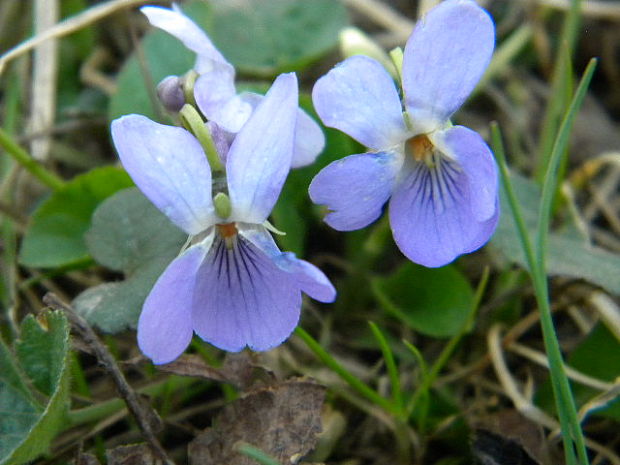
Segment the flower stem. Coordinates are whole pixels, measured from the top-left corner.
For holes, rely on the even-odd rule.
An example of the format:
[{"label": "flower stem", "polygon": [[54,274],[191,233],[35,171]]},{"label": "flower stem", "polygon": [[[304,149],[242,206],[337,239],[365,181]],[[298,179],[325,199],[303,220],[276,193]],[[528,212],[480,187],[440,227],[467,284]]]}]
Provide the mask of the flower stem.
[{"label": "flower stem", "polygon": [[27,151],[17,144],[9,134],[0,127],[0,146],[5,149],[8,154],[12,157],[29,172],[39,180],[39,181],[53,190],[58,190],[64,186],[65,184],[63,180],[51,172],[29,155]]},{"label": "flower stem", "polygon": [[224,167],[220,160],[218,152],[210,132],[206,126],[202,118],[196,109],[196,108],[189,104],[185,104],[180,111],[179,114],[184,127],[189,131],[197,138],[206,154],[208,161],[213,172],[224,171]]}]

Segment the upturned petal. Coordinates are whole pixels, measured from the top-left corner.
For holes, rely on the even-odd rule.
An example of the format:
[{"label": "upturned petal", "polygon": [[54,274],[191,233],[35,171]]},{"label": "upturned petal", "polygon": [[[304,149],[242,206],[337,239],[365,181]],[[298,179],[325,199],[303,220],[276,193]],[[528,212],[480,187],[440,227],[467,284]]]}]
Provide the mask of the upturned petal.
[{"label": "upturned petal", "polygon": [[296,258],[295,254],[290,252],[281,252],[270,233],[263,226],[246,224],[239,226],[240,235],[246,239],[273,260],[276,265],[282,270],[293,275],[293,278],[300,289],[314,299],[323,302],[333,302],[336,296],[336,291],[332,284],[322,271],[310,263]]},{"label": "upturned petal", "polygon": [[179,357],[190,343],[193,334],[192,315],[193,298],[196,282],[196,274],[208,250],[209,243],[195,245],[175,259],[167,268],[158,280],[145,301],[138,323],[138,343],[142,352],[157,364],[169,363]]},{"label": "upturned petal", "polygon": [[312,92],[313,101],[316,111],[325,125],[336,128],[346,133],[374,151],[386,150],[405,139],[407,131],[403,117],[400,99],[393,80],[383,66],[373,59],[363,56],[353,56],[342,62],[317,81]]},{"label": "upturned petal", "polygon": [[193,323],[195,332],[204,340],[222,349],[234,352],[242,350],[246,346],[253,350],[262,351],[270,349],[280,344],[289,337],[299,320],[301,304],[301,293],[291,274],[282,270],[266,255],[243,237],[238,236],[235,244],[229,249],[223,240],[216,240],[212,248],[198,272],[193,305]]},{"label": "upturned petal", "polygon": [[490,61],[494,46],[494,24],[488,13],[470,0],[447,0],[437,6],[418,22],[405,47],[402,74],[405,101],[414,133],[426,133],[441,127],[463,103],[479,81]]},{"label": "upturned petal", "polygon": [[321,170],[312,181],[309,188],[310,197],[314,203],[325,205],[330,211],[324,220],[335,229],[343,231],[353,230],[362,228],[374,221],[381,215],[382,208],[392,192],[397,174],[402,162],[402,156],[396,153],[386,153],[382,152],[351,155],[333,162]]},{"label": "upturned petal", "polygon": [[113,121],[111,127],[113,141],[123,165],[135,183],[151,202],[178,226],[190,235],[199,233],[217,221],[212,201],[211,184],[211,171],[202,147],[195,137],[183,128],[168,126],[156,123],[141,115],[127,115]]},{"label": "upturned petal", "polygon": [[226,167],[230,200],[233,208],[230,220],[261,224],[265,221],[274,206],[290,168],[293,148],[294,131],[296,123],[298,90],[296,76],[292,73],[279,75],[271,88],[234,139],[227,156]]},{"label": "upturned petal", "polygon": [[151,6],[141,7],[140,11],[146,16],[152,25],[165,31],[172,35],[181,41],[187,48],[196,53],[197,57],[195,69],[199,74],[207,73],[212,71],[218,69],[225,73],[226,77],[229,81],[234,82],[234,67],[224,58],[201,28],[197,25],[177,7],[173,9]]},{"label": "upturned petal", "polygon": [[454,260],[458,255],[474,251],[488,241],[496,226],[498,217],[497,176],[489,149],[479,137],[472,137],[473,130],[457,127],[452,129],[453,134],[445,135],[445,140],[449,140],[450,159],[438,156],[435,167],[429,168],[425,163],[408,160],[405,175],[395,189],[389,207],[390,221],[395,241],[401,250],[410,260],[428,267],[442,266]]},{"label": "upturned petal", "polygon": [[[303,109],[299,108],[297,112],[297,120],[295,130],[295,136],[291,168],[297,168],[306,166],[314,162],[325,146],[325,137],[320,127],[313,118],[306,113]],[[240,98],[255,108],[265,96],[250,92],[245,92],[240,94]]]},{"label": "upturned petal", "polygon": [[225,70],[212,70],[214,71],[201,75],[196,81],[194,87],[194,95],[197,104],[203,114],[210,120],[216,123],[227,131],[235,133],[239,131],[249,118],[252,111],[252,106],[236,95],[236,91],[234,80],[229,79]]}]

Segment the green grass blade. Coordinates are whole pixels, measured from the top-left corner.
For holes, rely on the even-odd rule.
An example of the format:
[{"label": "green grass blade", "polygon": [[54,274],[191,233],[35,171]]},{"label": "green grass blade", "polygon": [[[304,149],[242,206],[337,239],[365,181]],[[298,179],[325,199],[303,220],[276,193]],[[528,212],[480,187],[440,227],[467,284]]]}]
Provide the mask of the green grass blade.
[{"label": "green grass blade", "polygon": [[[507,198],[514,222],[517,228],[519,237],[525,256],[531,279],[534,285],[536,298],[541,314],[541,322],[546,311],[542,308],[549,308],[548,293],[545,275],[541,280],[539,273],[540,268],[536,262],[534,247],[526,227],[521,209],[514,191],[507,165],[500,130],[496,123],[491,124],[492,147],[498,162],[503,188]],[[577,465],[569,423],[563,407],[564,401],[559,394],[560,390],[557,376],[552,375],[551,380],[562,431],[562,437],[566,458],[566,464],[571,465]],[[555,339],[556,353],[560,353],[552,324],[552,339]],[[543,325],[543,333],[549,333],[548,325]],[[550,346],[546,345],[548,355],[552,350],[553,342]],[[559,366],[563,374],[563,365]],[[558,367],[554,366],[552,373]],[[551,368],[551,355],[549,358]]]},{"label": "green grass blade", "polygon": [[0,128],[0,146],[12,157],[28,171],[45,185],[53,190],[57,190],[64,186],[64,181],[49,171],[28,154],[22,147],[18,145],[8,133],[4,129]]},{"label": "green grass blade", "polygon": [[535,248],[527,231],[509,176],[500,134],[497,125],[492,126],[493,147],[499,162],[503,185],[515,220],[534,286],[537,301],[541,317],[541,323],[546,350],[549,361],[552,386],[561,426],[567,464],[589,464],[582,431],[578,419],[574,401],[568,380],[564,371],[562,357],[551,315],[545,265],[545,256],[553,199],[558,183],[558,172],[576,114],[582,102],[596,65],[596,60],[591,60],[583,76],[557,133],[549,161],[542,194]]},{"label": "green grass blade", "polygon": [[541,132],[539,149],[540,159],[536,171],[536,179],[542,181],[547,168],[554,140],[563,115],[568,107],[571,98],[573,77],[570,65],[579,31],[581,0],[571,0],[571,6],[564,20],[562,33],[559,42],[559,46],[554,67],[551,88],[550,99],[547,106]]},{"label": "green grass blade", "polygon": [[543,336],[549,359],[550,369],[554,387],[557,391],[557,407],[560,414],[564,413],[568,418],[572,438],[575,443],[580,464],[587,464],[588,460],[583,436],[570,386],[563,368],[563,362],[553,323],[549,306],[546,278],[546,255],[553,200],[558,185],[558,170],[565,154],[573,122],[582,103],[596,67],[596,59],[591,59],[586,69],[560,127],[554,143],[544,181],[537,228],[536,247],[536,258],[538,269],[537,278],[541,292],[541,297],[545,298],[546,305],[540,305],[541,317],[541,324],[543,328]]},{"label": "green grass blade", "polygon": [[296,327],[295,334],[300,337],[312,352],[328,367],[333,371],[351,387],[364,397],[385,410],[392,413],[397,413],[392,403],[387,399],[381,396],[362,381],[356,377],[347,370],[326,351],[316,340],[300,327]]},{"label": "green grass blade", "polygon": [[368,321],[369,325],[374,336],[377,341],[382,352],[388,374],[390,381],[392,393],[392,400],[394,404],[400,412],[403,412],[403,401],[401,388],[399,371],[394,358],[393,353],[385,337],[375,323]]},{"label": "green grass blade", "polygon": [[588,64],[570,105],[564,117],[554,142],[544,180],[537,228],[536,251],[536,259],[540,263],[542,268],[545,268],[545,252],[547,248],[548,233],[552,210],[554,196],[558,186],[558,171],[567,147],[571,131],[575,118],[582,103],[596,67],[597,61],[593,58]]},{"label": "green grass blade", "polygon": [[270,456],[260,449],[251,445],[252,444],[243,443],[237,446],[237,451],[242,454],[256,461],[261,465],[282,465],[277,460]]}]

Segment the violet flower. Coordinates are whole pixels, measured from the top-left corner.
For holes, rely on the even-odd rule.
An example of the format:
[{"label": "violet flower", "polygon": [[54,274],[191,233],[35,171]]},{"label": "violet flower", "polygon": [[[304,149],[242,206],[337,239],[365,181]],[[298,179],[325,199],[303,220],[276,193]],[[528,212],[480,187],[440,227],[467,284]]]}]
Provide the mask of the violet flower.
[{"label": "violet flower", "polygon": [[[334,301],[335,290],[324,274],[312,264],[296,258],[294,254],[280,251],[264,225],[276,201],[289,170],[293,147],[293,135],[297,113],[297,81],[293,73],[280,75],[228,147],[225,140],[214,141],[226,172],[212,170],[200,141],[186,129],[156,123],[141,115],[127,115],[112,122],[112,137],[123,165],[141,191],[172,221],[191,236],[187,247],[165,270],[146,299],[138,324],[138,342],[141,350],[157,364],[167,363],[178,357],[190,343],[193,332],[209,343],[227,351],[238,351],[246,347],[260,351],[269,349],[283,342],[297,325],[301,306],[301,291],[322,302]],[[226,209],[217,201],[226,198]]]},{"label": "violet flower", "polygon": [[[182,41],[185,46],[196,54],[195,70],[199,76],[194,85],[196,103],[205,117],[230,133],[235,133],[240,130],[263,97],[262,95],[250,92],[237,93],[235,85],[235,69],[216,48],[204,31],[182,12],[177,5],[173,3],[173,9],[151,6],[143,7],[139,10],[145,14],[152,25],[165,31]],[[292,164],[293,169],[312,164],[325,146],[325,138],[318,124],[304,110],[298,109]],[[177,107],[182,106],[183,93],[173,82],[179,78],[169,76],[163,80],[159,87],[164,90]]]},{"label": "violet flower", "polygon": [[344,61],[318,80],[313,90],[314,105],[323,122],[348,134],[369,148],[369,153],[352,155],[330,164],[315,177],[308,190],[314,203],[327,205],[330,211],[324,220],[333,228],[344,231],[365,227],[380,216],[384,204],[389,200],[389,218],[395,241],[402,252],[412,261],[430,267],[444,266],[461,254],[474,251],[486,243],[496,227],[499,213],[497,168],[491,152],[479,134],[463,126],[452,126],[449,119],[472,91],[489,63],[494,46],[494,24],[488,14],[471,0],[447,0],[430,11],[417,24],[405,47],[402,66],[404,114],[398,92],[391,77],[377,61],[363,56],[354,56]]}]

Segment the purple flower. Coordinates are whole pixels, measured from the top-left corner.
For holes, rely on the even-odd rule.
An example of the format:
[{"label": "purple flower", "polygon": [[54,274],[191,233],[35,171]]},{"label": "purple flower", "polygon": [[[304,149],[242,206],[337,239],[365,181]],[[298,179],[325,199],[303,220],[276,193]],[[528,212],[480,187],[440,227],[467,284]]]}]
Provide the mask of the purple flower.
[{"label": "purple flower", "polygon": [[[264,96],[249,92],[237,93],[235,85],[235,69],[219,52],[205,33],[191,19],[184,15],[177,5],[173,5],[173,9],[149,6],[139,9],[147,17],[152,25],[165,31],[182,41],[187,48],[196,53],[196,61],[194,69],[199,75],[194,87],[196,102],[203,115],[228,132],[235,133],[241,129]],[[325,138],[318,124],[303,109],[298,109],[292,164],[293,169],[312,164],[325,146]],[[179,89],[171,96],[174,103],[178,102]],[[171,81],[169,76],[161,83],[169,86]],[[171,93],[170,89],[164,88],[167,92]]]},{"label": "purple flower", "polygon": [[402,73],[404,112],[398,92],[390,76],[378,62],[365,56],[354,56],[344,61],[318,80],[313,90],[314,105],[323,122],[348,134],[369,148],[369,153],[351,155],[330,164],[315,177],[308,190],[314,203],[327,205],[330,211],[324,220],[333,228],[344,231],[365,227],[381,215],[382,207],[389,200],[389,218],[395,241],[403,253],[412,261],[430,267],[444,266],[461,254],[474,251],[486,243],[496,227],[499,213],[497,169],[491,152],[479,134],[465,127],[451,125],[449,118],[463,103],[478,82],[490,60],[494,45],[494,25],[488,14],[471,0],[447,0],[436,7],[418,22],[404,49]]},{"label": "purple flower", "polygon": [[[212,171],[199,140],[183,128],[158,124],[141,115],[127,115],[112,122],[112,136],[123,165],[143,193],[172,221],[191,236],[188,245],[161,275],[145,302],[138,323],[138,342],[141,350],[157,364],[170,362],[179,356],[189,344],[194,331],[207,342],[228,351],[238,351],[247,346],[254,350],[267,350],[283,342],[297,325],[301,306],[301,291],[322,302],[334,301],[335,290],[324,274],[310,263],[296,258],[293,253],[281,253],[264,225],[277,199],[290,167],[297,107],[297,81],[293,73],[279,76],[230,145],[215,141],[225,166],[225,172]],[[218,195],[230,199],[228,212],[222,217],[217,205]]]}]

